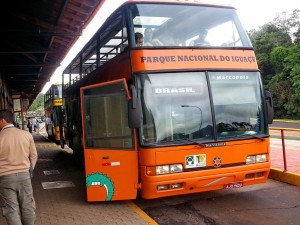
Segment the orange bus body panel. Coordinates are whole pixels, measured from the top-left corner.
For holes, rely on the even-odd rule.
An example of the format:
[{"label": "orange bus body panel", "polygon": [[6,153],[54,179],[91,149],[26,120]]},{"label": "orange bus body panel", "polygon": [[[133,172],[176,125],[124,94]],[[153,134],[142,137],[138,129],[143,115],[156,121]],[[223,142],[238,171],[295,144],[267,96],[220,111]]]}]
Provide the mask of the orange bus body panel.
[{"label": "orange bus body panel", "polygon": [[[140,177],[143,181],[141,186],[142,192],[142,197],[145,199],[150,199],[171,196],[196,193],[215,190],[219,190],[224,189],[224,185],[226,184],[238,182],[243,182],[243,186],[264,183],[267,181],[268,173],[269,175],[270,162],[265,163],[248,165],[247,168],[240,167],[216,169],[214,170],[206,170],[199,172],[191,172],[184,174],[162,175],[160,181],[156,180],[157,176],[149,179],[146,181],[144,176]],[[157,191],[157,185],[171,185],[173,184],[183,184],[182,188]],[[250,179],[245,179],[246,174],[254,174],[262,172],[263,176],[258,178],[254,177]],[[141,167],[142,171],[146,171],[144,167]]]},{"label": "orange bus body panel", "polygon": [[[87,193],[87,201],[91,202],[94,201],[105,201],[122,200],[135,199],[137,195],[138,183],[138,162],[137,147],[128,150],[120,149],[108,149],[96,148],[90,149],[84,144],[84,152]],[[125,87],[128,99],[130,99],[128,88],[125,79],[116,80],[87,86],[80,88],[81,95],[83,97],[83,91],[90,88],[99,87],[117,82],[123,82]],[[84,113],[83,100],[81,96],[82,122],[84,128]],[[85,136],[85,128],[83,131],[83,144],[86,143]],[[133,146],[137,146],[136,142]]]},{"label": "orange bus body panel", "polygon": [[[140,149],[140,165],[142,185],[142,197],[146,199],[156,198],[181,194],[188,194],[205,191],[223,189],[224,184],[235,182],[242,182],[243,186],[266,182],[269,173],[270,165],[269,159],[264,163],[253,164],[245,165],[246,156],[261,154],[266,154],[269,156],[269,140],[267,137],[265,141],[259,140],[250,140],[227,142],[225,146],[217,147],[205,148],[199,145],[193,145],[161,148],[145,149]],[[201,167],[193,167],[187,172],[169,174],[153,176],[148,176],[146,166],[152,166],[178,163],[183,165],[183,170],[189,170],[188,165],[185,158],[194,155],[205,155],[205,166]],[[183,183],[183,188],[157,191],[157,185],[173,185],[171,184]],[[220,168],[214,166],[213,163],[216,157],[222,158],[222,164]],[[245,175],[254,173],[263,173],[263,176],[246,179]]]},{"label": "orange bus body panel", "polygon": [[[138,164],[133,162],[137,162],[137,155],[136,151],[113,150],[97,149],[85,149],[85,165],[86,177],[94,175],[95,177],[94,182],[91,186],[87,185],[87,201],[103,201],[120,200],[135,199],[137,194],[138,184],[137,178]],[[107,187],[100,186],[98,182],[102,178],[104,183],[106,183]]]}]

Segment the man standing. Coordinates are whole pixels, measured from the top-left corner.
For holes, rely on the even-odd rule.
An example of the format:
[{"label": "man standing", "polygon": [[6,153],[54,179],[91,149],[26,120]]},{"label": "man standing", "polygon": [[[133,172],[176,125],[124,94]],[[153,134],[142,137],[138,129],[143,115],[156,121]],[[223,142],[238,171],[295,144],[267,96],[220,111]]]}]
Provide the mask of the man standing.
[{"label": "man standing", "polygon": [[13,127],[13,113],[10,111],[5,109],[0,111],[0,189],[0,205],[2,208],[3,215],[6,219],[8,225],[35,225],[36,216],[35,212],[36,208],[33,193],[29,169],[35,166],[37,159],[37,153],[33,138],[33,137],[29,132]]},{"label": "man standing", "polygon": [[189,45],[192,46],[210,46],[210,43],[209,42],[205,40],[208,32],[208,30],[206,29],[201,28],[199,31],[199,35],[197,39],[191,41]]},{"label": "man standing", "polygon": [[27,123],[27,127],[29,132],[32,133],[32,120],[30,119],[28,119]]}]

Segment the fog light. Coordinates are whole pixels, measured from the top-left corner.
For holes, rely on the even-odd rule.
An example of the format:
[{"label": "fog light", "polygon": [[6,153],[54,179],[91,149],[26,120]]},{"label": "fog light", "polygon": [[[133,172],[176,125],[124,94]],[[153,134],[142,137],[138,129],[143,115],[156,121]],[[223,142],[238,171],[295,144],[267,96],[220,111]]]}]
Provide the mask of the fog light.
[{"label": "fog light", "polygon": [[157,188],[158,191],[164,190],[168,190],[169,189],[169,185],[158,185]]},{"label": "fog light", "polygon": [[175,189],[182,188],[183,187],[183,183],[178,183],[176,184],[171,184],[171,189]]},{"label": "fog light", "polygon": [[257,179],[259,177],[263,177],[264,176],[264,172],[260,172],[256,173],[256,175]]},{"label": "fog light", "polygon": [[252,174],[246,174],[245,179],[249,179],[254,178],[254,173],[250,173]]}]

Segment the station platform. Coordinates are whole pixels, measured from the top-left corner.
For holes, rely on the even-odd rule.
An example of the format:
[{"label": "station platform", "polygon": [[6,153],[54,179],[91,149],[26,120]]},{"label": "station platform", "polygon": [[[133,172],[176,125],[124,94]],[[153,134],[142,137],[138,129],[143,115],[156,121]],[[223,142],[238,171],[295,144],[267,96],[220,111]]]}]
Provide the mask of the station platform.
[{"label": "station platform", "polygon": [[[270,151],[271,163],[271,170],[269,176],[269,178],[277,180],[283,182],[298,186],[300,186],[300,163],[299,165],[300,159],[300,132],[286,131],[285,136],[284,143],[282,143],[282,139],[278,138],[271,138],[270,145],[271,153]],[[280,137],[280,131],[272,130],[271,129],[270,134],[275,136]],[[285,146],[285,151],[283,151],[283,146]]]},{"label": "station platform", "polygon": [[[89,224],[100,225],[104,224],[115,225],[137,225],[158,224],[134,204],[130,201],[121,201],[89,203],[86,200],[85,181],[84,170],[73,163],[72,157],[67,151],[63,150],[42,135],[33,133],[34,138],[38,153],[38,160],[34,172],[32,180],[33,190],[37,208],[36,214],[37,216],[36,225],[85,225]],[[0,225],[7,225],[4,217],[0,216]]]},{"label": "station platform", "polygon": [[[73,163],[72,156],[67,149],[62,149],[46,138],[46,134],[40,133],[39,134],[33,133],[33,135],[39,156],[32,180],[33,189],[37,208],[37,216],[36,225],[82,225],[91,224],[100,225],[104,224],[117,225],[135,225],[158,224],[131,201],[121,201],[89,203],[86,200],[85,181],[84,170]],[[287,151],[288,154],[293,154],[293,158],[288,161],[289,171],[285,173],[282,169],[283,161],[280,162],[280,157],[282,157],[282,150],[277,149],[276,144],[271,142],[271,157],[272,167],[270,175],[274,175],[274,179],[289,183],[284,176],[284,174],[291,174],[292,178],[288,178],[300,183],[300,174],[299,167],[300,150]],[[6,225],[5,219],[0,216],[0,225]]]}]

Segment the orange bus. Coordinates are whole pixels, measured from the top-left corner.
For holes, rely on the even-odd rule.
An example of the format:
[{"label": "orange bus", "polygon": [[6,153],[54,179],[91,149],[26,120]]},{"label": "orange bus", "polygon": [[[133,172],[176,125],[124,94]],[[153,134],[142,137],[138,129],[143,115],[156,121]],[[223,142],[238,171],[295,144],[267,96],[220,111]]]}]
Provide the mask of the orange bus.
[{"label": "orange bus", "polygon": [[[138,193],[145,199],[149,199],[223,189],[236,188],[266,182],[270,168],[270,151],[268,125],[273,119],[272,99],[269,91],[264,91],[253,48],[234,8],[229,6],[204,4],[186,0],[128,0],[109,16],[106,21],[64,71],[62,80],[65,99],[66,125],[68,144],[73,150],[75,159],[84,162],[86,181],[87,201],[107,201],[135,199]],[[135,41],[136,36],[140,38],[138,46]]]},{"label": "orange bus", "polygon": [[62,88],[62,84],[52,84],[50,88],[47,91],[44,96],[44,103],[45,119],[45,123],[46,133],[48,134],[48,138],[53,141],[57,144],[63,144],[64,140],[63,135],[63,130],[62,126],[63,118],[63,107]]}]

